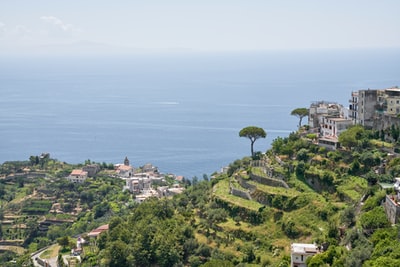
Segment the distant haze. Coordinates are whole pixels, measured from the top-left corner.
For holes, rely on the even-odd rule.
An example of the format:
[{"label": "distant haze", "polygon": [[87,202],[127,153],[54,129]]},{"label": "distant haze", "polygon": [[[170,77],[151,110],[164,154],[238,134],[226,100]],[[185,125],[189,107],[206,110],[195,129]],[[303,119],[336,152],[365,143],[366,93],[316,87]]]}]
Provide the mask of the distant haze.
[{"label": "distant haze", "polygon": [[323,1],[317,0],[292,0],[270,1],[261,0],[247,1],[243,0],[191,1],[176,0],[166,1],[157,0],[141,1],[120,1],[116,2],[100,0],[70,1],[63,0],[59,1],[45,0],[29,1],[18,0],[14,1],[2,1],[0,5],[0,54],[37,54],[94,53],[105,54],[126,53],[194,51],[234,51],[319,49],[400,48],[398,13],[400,9],[400,0],[350,0]]}]

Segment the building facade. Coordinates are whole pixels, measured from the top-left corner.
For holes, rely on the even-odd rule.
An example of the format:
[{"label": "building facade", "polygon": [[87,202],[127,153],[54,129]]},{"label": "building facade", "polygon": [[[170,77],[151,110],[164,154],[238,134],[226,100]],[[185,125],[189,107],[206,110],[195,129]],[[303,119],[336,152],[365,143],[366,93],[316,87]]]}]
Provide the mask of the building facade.
[{"label": "building facade", "polygon": [[384,89],[374,89],[360,90],[352,93],[349,107],[349,115],[354,124],[358,124],[368,128],[372,128],[378,130],[383,130],[398,122],[397,117],[400,113],[400,89],[396,87],[392,88]]},{"label": "building facade", "polygon": [[85,171],[78,169],[76,169],[71,172],[71,173],[67,178],[70,182],[79,183],[83,183],[88,177],[88,173]]},{"label": "building facade", "polygon": [[333,117],[323,117],[322,122],[321,128],[320,132],[322,137],[329,137],[338,138],[339,135],[353,124],[352,120],[348,119]]},{"label": "building facade", "polygon": [[390,89],[385,89],[386,103],[387,105],[386,114],[390,116],[395,116],[398,114],[400,114],[400,89],[398,88],[388,88]]}]

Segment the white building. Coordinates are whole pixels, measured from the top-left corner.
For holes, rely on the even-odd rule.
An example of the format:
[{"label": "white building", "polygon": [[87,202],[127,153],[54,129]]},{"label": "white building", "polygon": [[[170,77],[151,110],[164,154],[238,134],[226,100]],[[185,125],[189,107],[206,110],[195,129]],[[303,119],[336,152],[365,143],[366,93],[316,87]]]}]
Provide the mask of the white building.
[{"label": "white building", "polygon": [[353,124],[352,120],[343,118],[331,117],[323,117],[322,122],[321,129],[320,129],[322,138],[323,137],[331,137],[338,138],[339,135]]},{"label": "white building", "polygon": [[67,181],[68,180],[75,183],[82,183],[86,180],[88,176],[88,172],[78,169],[76,169],[71,172],[71,174],[67,177]]},{"label": "white building", "polygon": [[314,244],[309,244],[293,243],[291,246],[291,267],[305,267],[307,266],[306,262],[307,258],[319,253],[319,251],[318,247]]},{"label": "white building", "polygon": [[122,178],[128,178],[133,176],[134,172],[134,168],[132,166],[126,165],[117,165],[117,167],[116,171],[118,176]]},{"label": "white building", "polygon": [[345,111],[345,108],[341,105],[334,103],[322,101],[318,101],[320,102],[315,102],[310,105],[309,109],[308,124],[310,128],[311,129],[315,129],[319,128],[322,123],[323,117],[329,116],[330,117],[342,117],[347,118],[344,116],[348,116],[348,111]]}]

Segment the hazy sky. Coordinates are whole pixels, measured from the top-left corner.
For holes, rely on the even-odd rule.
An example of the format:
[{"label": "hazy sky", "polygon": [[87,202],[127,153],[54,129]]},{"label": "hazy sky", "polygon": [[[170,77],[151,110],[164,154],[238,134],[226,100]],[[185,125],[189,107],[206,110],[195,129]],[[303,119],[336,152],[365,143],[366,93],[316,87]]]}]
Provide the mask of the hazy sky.
[{"label": "hazy sky", "polygon": [[98,50],[107,49],[125,51],[160,50],[230,51],[243,50],[346,48],[373,48],[400,47],[400,23],[399,16],[400,0],[210,0],[145,0],[141,1],[131,0],[108,1],[102,0],[0,0],[0,47],[3,52],[15,52],[22,51],[34,53],[41,50],[65,51],[71,49],[82,50],[89,49]]}]

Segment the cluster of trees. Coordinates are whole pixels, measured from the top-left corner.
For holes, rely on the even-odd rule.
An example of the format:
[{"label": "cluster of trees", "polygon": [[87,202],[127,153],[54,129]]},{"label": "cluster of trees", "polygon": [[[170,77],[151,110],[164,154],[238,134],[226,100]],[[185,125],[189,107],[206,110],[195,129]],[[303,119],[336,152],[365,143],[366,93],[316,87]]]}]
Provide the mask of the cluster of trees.
[{"label": "cluster of trees", "polygon": [[[233,266],[233,255],[227,255],[218,250],[196,240],[196,229],[209,236],[219,229],[215,228],[219,222],[225,221],[228,215],[225,210],[218,208],[216,204],[210,204],[211,196],[211,186],[212,182],[203,180],[196,183],[182,194],[172,199],[161,199],[152,198],[135,207],[129,215],[111,218],[109,225],[109,231],[100,235],[98,242],[99,253],[95,260],[98,264],[109,266],[182,266],[186,265],[199,266],[208,262],[209,266],[224,266],[224,265],[210,265],[210,261],[219,260],[214,263],[223,264],[227,266]],[[195,220],[196,210],[200,217],[199,221]],[[85,266],[86,258],[83,259],[83,266]],[[93,261],[93,255],[90,255],[90,260]]]}]

